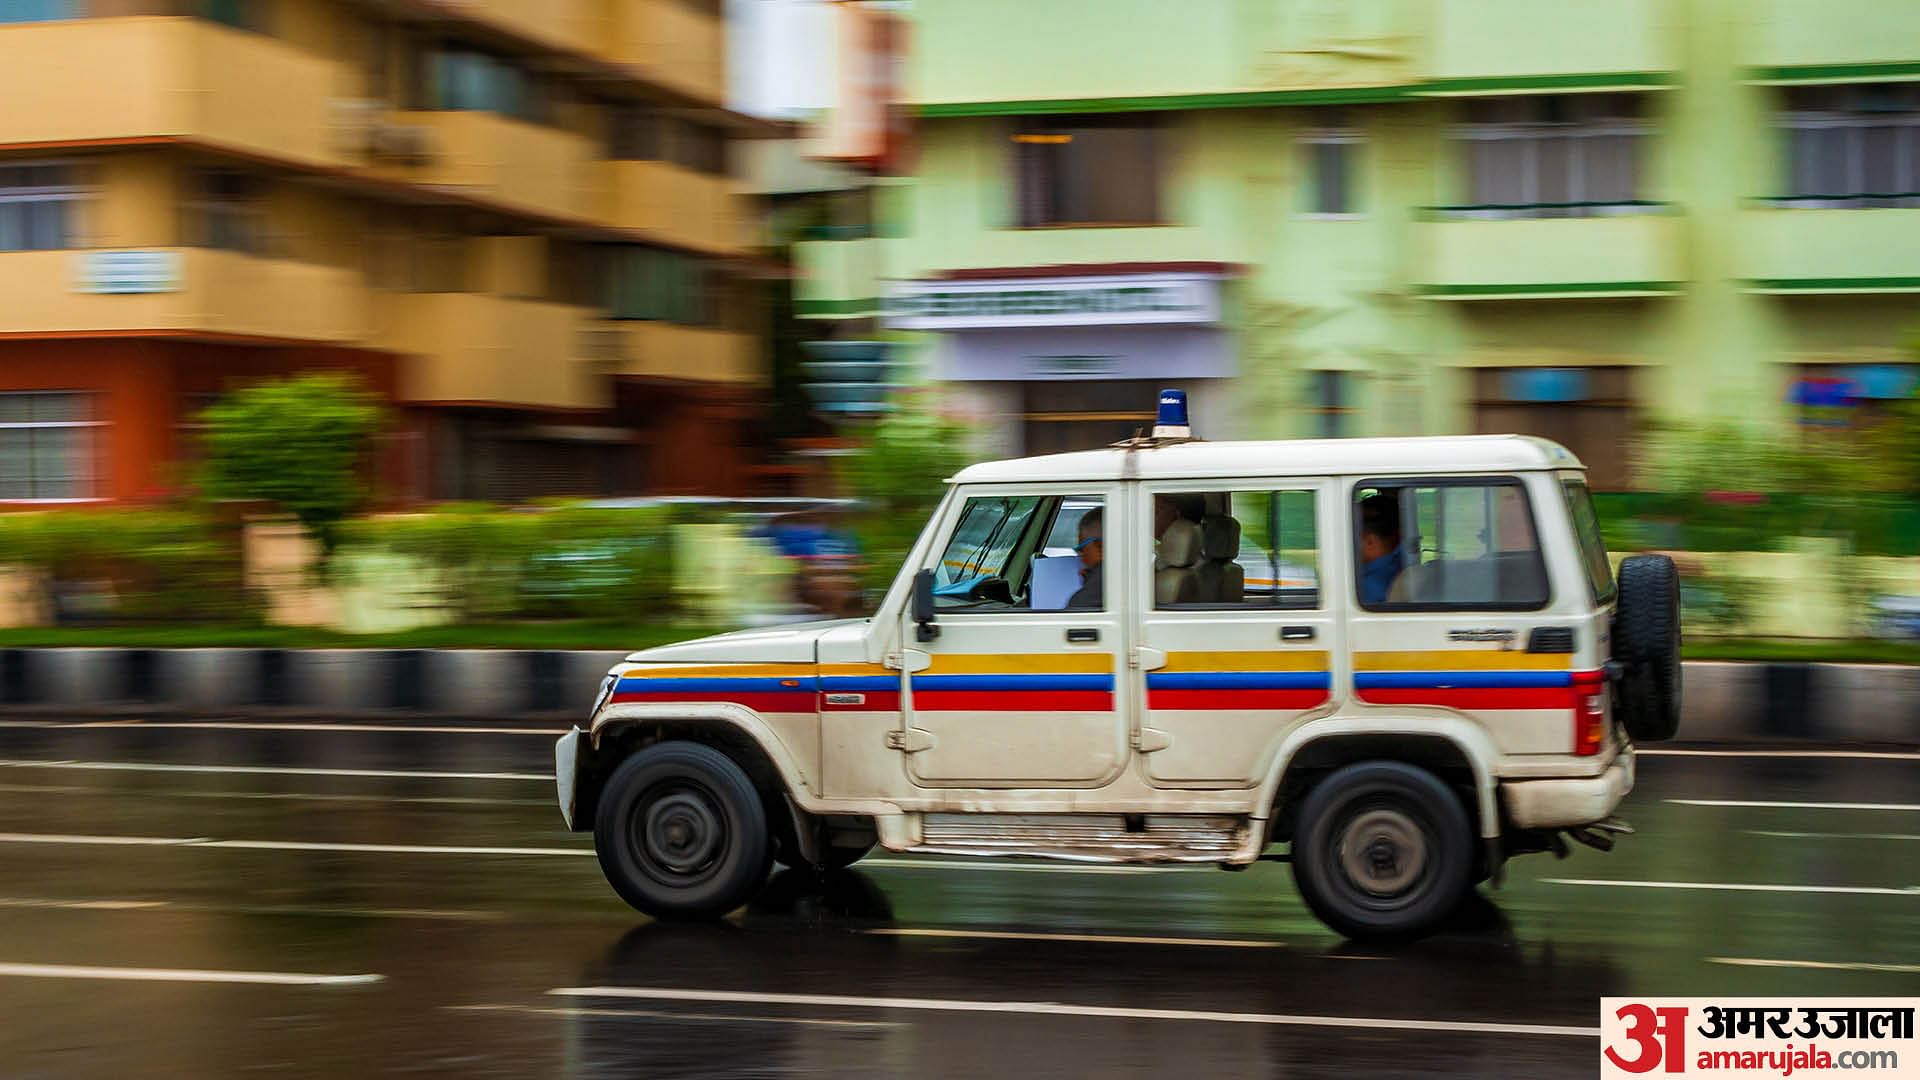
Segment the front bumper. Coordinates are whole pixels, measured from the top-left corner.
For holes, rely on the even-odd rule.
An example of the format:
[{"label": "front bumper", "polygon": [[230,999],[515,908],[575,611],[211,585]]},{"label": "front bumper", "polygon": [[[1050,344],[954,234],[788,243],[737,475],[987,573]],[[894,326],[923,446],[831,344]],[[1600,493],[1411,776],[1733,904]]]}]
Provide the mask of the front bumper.
[{"label": "front bumper", "polygon": [[556,776],[560,809],[568,830],[579,831],[585,826],[575,826],[577,806],[577,786],[587,747],[584,733],[575,726],[557,740],[555,748]]},{"label": "front bumper", "polygon": [[1634,754],[1630,748],[1623,750],[1600,776],[1585,778],[1503,781],[1500,788],[1508,818],[1514,825],[1523,828],[1563,828],[1587,825],[1606,819],[1632,789],[1634,781]]}]

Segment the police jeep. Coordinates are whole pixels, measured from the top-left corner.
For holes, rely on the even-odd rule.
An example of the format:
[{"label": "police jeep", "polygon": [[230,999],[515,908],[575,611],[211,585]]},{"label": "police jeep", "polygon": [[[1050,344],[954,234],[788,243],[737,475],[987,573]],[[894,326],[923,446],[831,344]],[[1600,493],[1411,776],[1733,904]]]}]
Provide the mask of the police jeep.
[{"label": "police jeep", "polygon": [[829,870],[852,864],[877,846],[892,852],[1244,868],[1261,859],[1287,860],[1305,902],[1328,925],[1352,937],[1411,937],[1432,929],[1515,854],[1568,850],[1568,838],[1606,851],[1626,826],[1611,816],[1634,782],[1634,745],[1675,735],[1680,691],[1678,590],[1672,561],[1656,555],[1610,561],[1578,459],[1537,437],[1492,436],[1213,443],[1190,438],[1183,394],[1168,392],[1154,434],[1105,449],[975,465],[959,472],[873,617],[723,634],[632,654],[608,674],[586,722],[557,744],[560,807],[570,829],[590,830],[611,886],[636,909],[663,918],[717,917],[755,896],[774,862]]}]

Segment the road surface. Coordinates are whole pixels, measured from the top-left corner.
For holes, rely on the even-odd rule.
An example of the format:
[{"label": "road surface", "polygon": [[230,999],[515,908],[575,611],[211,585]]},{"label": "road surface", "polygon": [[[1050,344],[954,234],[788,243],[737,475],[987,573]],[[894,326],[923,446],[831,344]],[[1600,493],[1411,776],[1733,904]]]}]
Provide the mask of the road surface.
[{"label": "road surface", "polygon": [[1511,863],[1509,882],[1436,939],[1394,950],[1346,944],[1310,918],[1277,863],[1237,873],[876,856],[823,887],[787,873],[751,908],[718,925],[655,925],[622,906],[602,880],[586,836],[562,832],[549,778],[551,731],[530,727],[13,721],[0,728],[0,1077],[100,1076],[801,1077],[1591,1075],[1597,1064],[1598,997],[1616,994],[1902,994],[1920,984],[1920,754],[1647,753],[1624,813],[1641,831],[1610,855],[1532,856]]}]

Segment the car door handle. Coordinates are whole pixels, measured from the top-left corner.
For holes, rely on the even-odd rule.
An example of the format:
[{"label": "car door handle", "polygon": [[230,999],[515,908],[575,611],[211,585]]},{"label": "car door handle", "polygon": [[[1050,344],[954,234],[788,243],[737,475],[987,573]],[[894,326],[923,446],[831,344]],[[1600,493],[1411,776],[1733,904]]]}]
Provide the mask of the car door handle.
[{"label": "car door handle", "polygon": [[1074,643],[1097,642],[1100,638],[1100,631],[1095,628],[1071,628],[1066,631],[1066,641]]},{"label": "car door handle", "polygon": [[1283,626],[1280,631],[1280,639],[1284,641],[1312,641],[1316,635],[1315,629],[1310,626]]}]

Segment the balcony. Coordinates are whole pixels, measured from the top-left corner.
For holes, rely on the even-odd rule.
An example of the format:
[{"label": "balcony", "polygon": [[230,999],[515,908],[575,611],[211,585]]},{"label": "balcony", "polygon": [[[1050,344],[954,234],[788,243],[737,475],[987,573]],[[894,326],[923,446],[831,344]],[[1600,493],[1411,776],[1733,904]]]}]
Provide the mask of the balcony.
[{"label": "balcony", "polygon": [[614,61],[636,67],[644,78],[707,103],[720,104],[726,100],[725,29],[722,20],[695,10],[686,0],[622,0],[617,6],[604,53]]},{"label": "balcony", "polygon": [[0,253],[0,294],[10,299],[0,316],[0,333],[113,332],[161,332],[225,334],[298,341],[358,343],[370,332],[369,296],[357,271],[218,250],[168,248],[139,252],[150,273],[144,282],[114,281],[95,262],[103,253],[80,251],[41,251]]},{"label": "balcony", "polygon": [[339,163],[330,139],[331,104],[349,75],[343,68],[268,37],[191,18],[129,16],[6,26],[7,62],[0,65],[0,144],[77,142],[160,136],[188,138],[305,163]]},{"label": "balcony", "polygon": [[1630,88],[1667,85],[1677,64],[1671,43],[1680,40],[1679,28],[1664,24],[1673,6],[1662,0],[1619,0],[1598,4],[1585,0],[1439,0],[1434,9],[1424,93],[1536,92],[1557,89],[1608,87]]},{"label": "balcony", "polygon": [[1666,213],[1634,213],[1623,216],[1535,218],[1498,220],[1426,220],[1415,223],[1413,283],[1417,291],[1433,299],[1464,300],[1651,296],[1678,292],[1685,277],[1679,217]]},{"label": "balcony", "polygon": [[1920,207],[1901,208],[1835,209],[1773,208],[1746,210],[1742,228],[1743,241],[1740,274],[1751,290],[1784,294],[1920,292]]},{"label": "balcony", "polygon": [[1741,60],[1758,79],[1783,82],[1910,77],[1920,68],[1913,61],[1920,53],[1920,23],[1911,0],[1831,0],[1818,4],[1799,0],[1753,0]]},{"label": "balcony", "polygon": [[390,294],[379,301],[382,328],[374,344],[411,356],[402,366],[401,398],[416,403],[489,404],[570,409],[604,408],[609,402],[603,371],[583,357],[583,333],[589,317],[588,310],[564,305],[472,293]]},{"label": "balcony", "polygon": [[614,373],[625,376],[666,378],[709,382],[760,383],[766,379],[765,365],[761,361],[761,344],[753,335],[717,328],[685,326],[666,322],[603,320],[596,325],[596,333],[608,336],[613,342],[608,351]]},{"label": "balcony", "polygon": [[719,254],[737,254],[750,245],[747,233],[749,214],[744,197],[737,193],[731,178],[704,174],[669,163],[653,161],[611,161],[596,164],[603,177],[601,190],[608,203],[599,216],[606,224],[649,232],[664,241]]},{"label": "balcony", "polygon": [[801,317],[822,318],[861,318],[879,315],[883,290],[882,245],[889,242],[870,237],[838,240],[808,240],[795,243],[793,253],[797,276],[794,289],[796,311]]},{"label": "balcony", "polygon": [[568,132],[481,111],[411,111],[392,114],[395,126],[424,128],[424,144],[414,164],[382,164],[374,170],[387,178],[420,184],[533,213],[573,219],[586,218],[593,210],[590,192],[594,155],[591,141]]},{"label": "balcony", "polygon": [[604,0],[462,0],[457,6],[463,17],[493,26],[522,38],[553,48],[581,53],[595,52],[604,38],[606,25]]}]

